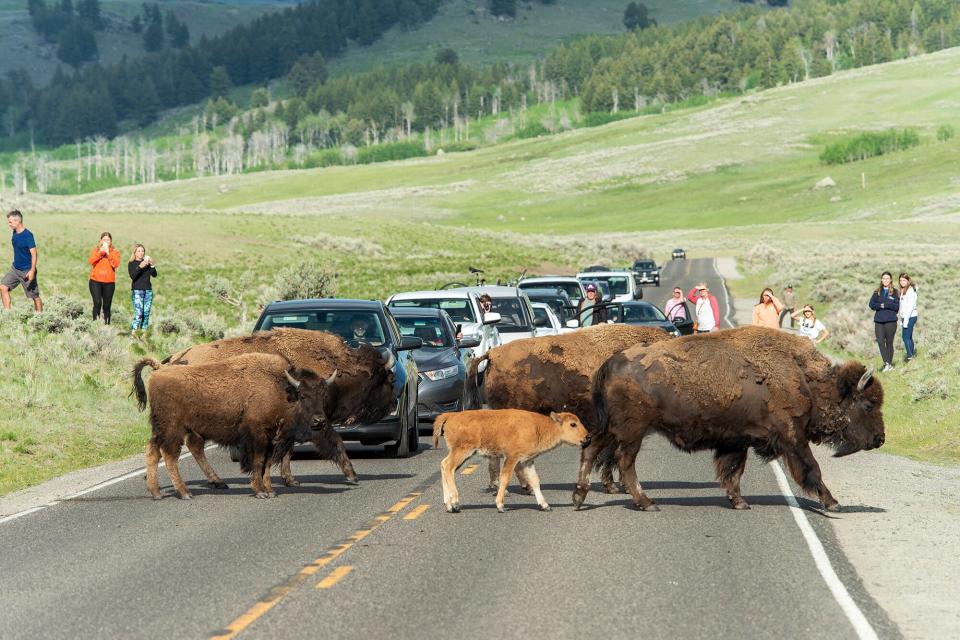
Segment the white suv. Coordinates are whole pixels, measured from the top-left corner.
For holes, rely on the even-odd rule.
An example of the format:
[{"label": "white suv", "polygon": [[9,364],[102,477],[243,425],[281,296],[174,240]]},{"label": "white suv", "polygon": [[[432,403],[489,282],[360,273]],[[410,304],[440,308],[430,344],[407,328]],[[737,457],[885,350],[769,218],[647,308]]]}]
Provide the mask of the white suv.
[{"label": "white suv", "polygon": [[476,338],[481,344],[473,349],[477,357],[483,356],[488,350],[501,344],[502,340],[496,325],[500,320],[498,314],[488,314],[484,321],[479,320],[483,317],[479,303],[479,294],[461,289],[418,291],[393,294],[387,301],[387,307],[404,308],[437,308],[446,311],[454,323],[460,325],[464,339]]},{"label": "white suv", "polygon": [[572,305],[579,305],[580,301],[586,297],[585,287],[577,277],[569,276],[537,276],[522,279],[517,285],[521,290],[532,289],[560,289],[566,292],[570,299]]},{"label": "white suv", "polygon": [[578,273],[576,277],[582,281],[602,281],[608,284],[612,297],[612,302],[630,302],[643,298],[642,290],[635,281],[634,274],[631,270],[611,270],[609,271],[591,271]]},{"label": "white suv", "polygon": [[[490,296],[492,301],[492,311],[498,318],[497,329],[504,344],[517,339],[534,337],[535,333],[533,312],[529,298],[519,288],[502,286],[481,286],[479,287],[468,287],[450,290],[451,293],[455,291],[462,291],[480,296],[486,294]],[[484,318],[489,318],[492,314],[488,313]]]}]

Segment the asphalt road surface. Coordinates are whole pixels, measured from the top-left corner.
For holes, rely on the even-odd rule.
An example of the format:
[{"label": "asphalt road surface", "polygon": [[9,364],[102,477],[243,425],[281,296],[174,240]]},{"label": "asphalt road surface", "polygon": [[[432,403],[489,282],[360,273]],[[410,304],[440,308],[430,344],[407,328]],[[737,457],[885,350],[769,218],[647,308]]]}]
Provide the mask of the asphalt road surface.
[{"label": "asphalt road surface", "polygon": [[[827,517],[801,497],[802,518],[798,519],[779,486],[773,468],[750,458],[742,487],[752,511],[733,511],[713,478],[710,454],[683,455],[657,437],[649,438],[638,458],[639,477],[662,511],[650,513],[634,511],[626,494],[606,495],[595,486],[581,512],[570,507],[579,451],[569,446],[544,455],[536,463],[552,512],[538,512],[534,498],[511,491],[505,515],[497,513],[486,487],[486,460],[474,457],[456,476],[464,509],[459,515],[443,511],[438,464],[447,452],[432,450],[425,435],[418,455],[393,461],[374,448],[349,447],[362,484],[349,487],[331,463],[300,455],[292,464],[302,486],[279,489],[276,500],[254,500],[236,465],[218,448],[209,452],[212,463],[230,485],[230,490],[210,490],[190,458],[180,464],[195,500],[151,500],[141,475],[0,525],[0,638],[358,638],[522,637],[527,638],[834,638],[899,637],[898,630],[870,597],[834,540]],[[663,271],[663,287],[646,289],[647,299],[662,303],[675,283],[687,289],[705,278],[726,314],[726,293],[710,259],[670,262]],[[819,567],[798,522],[808,520],[825,553]],[[821,570],[825,561],[840,580],[830,585]],[[173,495],[163,469],[160,483]]]}]

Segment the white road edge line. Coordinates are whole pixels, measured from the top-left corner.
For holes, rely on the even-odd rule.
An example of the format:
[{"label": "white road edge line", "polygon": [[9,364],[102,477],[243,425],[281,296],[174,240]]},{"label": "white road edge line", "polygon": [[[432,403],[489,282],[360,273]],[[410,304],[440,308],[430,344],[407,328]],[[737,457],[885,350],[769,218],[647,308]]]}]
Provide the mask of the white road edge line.
[{"label": "white road edge line", "polygon": [[[0,524],[2,524],[45,509],[56,505],[62,502],[71,500],[98,490],[137,476],[146,472],[146,468],[144,467],[93,485],[59,499],[6,516],[0,518]],[[181,460],[191,455],[188,450],[178,458]],[[209,450],[217,446],[215,443],[205,446],[205,450]],[[165,466],[164,462],[160,460],[158,468]]]},{"label": "white road edge line", "polygon": [[722,287],[725,293],[726,301],[726,310],[724,315],[724,319],[726,322],[728,327],[736,327],[731,319],[731,315],[733,308],[730,291],[726,284],[725,278],[720,271],[717,265],[717,259],[713,258],[712,260],[715,273],[720,277]]},{"label": "white road edge line", "polygon": [[845,586],[836,573],[822,544],[813,529],[798,502],[778,461],[770,461],[780,489],[802,534],[813,557],[816,566],[829,589],[861,640],[877,640],[878,636],[862,611],[853,600]]}]

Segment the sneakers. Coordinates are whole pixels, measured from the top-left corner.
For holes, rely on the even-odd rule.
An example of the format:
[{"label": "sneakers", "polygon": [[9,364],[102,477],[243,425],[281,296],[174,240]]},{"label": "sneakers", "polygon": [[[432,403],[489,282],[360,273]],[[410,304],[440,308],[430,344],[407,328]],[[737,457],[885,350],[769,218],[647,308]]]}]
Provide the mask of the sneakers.
[{"label": "sneakers", "polygon": [[882,374],[893,370],[894,366],[893,365],[889,363],[885,363],[882,369],[881,370]]}]

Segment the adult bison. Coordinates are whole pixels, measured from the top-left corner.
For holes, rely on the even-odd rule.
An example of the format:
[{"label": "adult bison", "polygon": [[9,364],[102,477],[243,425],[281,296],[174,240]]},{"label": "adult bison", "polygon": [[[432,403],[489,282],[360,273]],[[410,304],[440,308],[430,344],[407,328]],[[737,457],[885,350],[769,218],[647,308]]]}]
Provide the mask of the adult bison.
[{"label": "adult bison", "polygon": [[[553,412],[567,411],[581,417],[585,426],[592,432],[596,430],[593,390],[593,379],[600,366],[613,354],[637,345],[644,346],[672,339],[663,329],[619,324],[601,324],[571,333],[518,340],[492,349],[484,356],[473,361],[467,380],[467,408],[479,408],[484,397],[490,409],[519,409],[547,415]],[[495,487],[499,472],[499,458],[490,457],[490,488]],[[608,492],[616,492],[610,465],[603,468],[603,482]],[[484,361],[488,362],[483,378],[482,391],[477,382],[478,365]]]},{"label": "adult bison", "polygon": [[634,463],[644,437],[651,431],[661,432],[673,445],[684,451],[713,450],[717,477],[735,509],[750,508],[740,493],[740,481],[750,446],[765,461],[784,457],[796,482],[808,493],[817,495],[827,510],[838,510],[838,504],[825,485],[809,443],[832,445],[838,457],[883,445],[884,425],[881,409],[883,394],[881,385],[862,364],[852,361],[835,365],[808,340],[772,329],[745,327],[717,333],[685,337],[673,341],[630,348],[610,358],[597,373],[593,392],[600,432],[614,438],[615,448],[593,443],[582,452],[580,472],[573,500],[579,508],[588,492],[590,471],[600,451],[611,452],[619,466],[622,480],[637,507],[649,511],[657,508],[638,483]]},{"label": "adult bison", "polygon": [[[326,419],[332,424],[376,423],[396,407],[394,356],[388,348],[378,349],[366,344],[351,349],[339,336],[324,332],[291,328],[278,328],[248,336],[224,339],[194,346],[172,355],[162,362],[172,364],[200,364],[211,363],[248,353],[264,353],[282,355],[296,367],[314,371],[318,376],[326,377],[338,370],[338,376],[331,386]],[[324,440],[312,439],[322,457],[335,460],[349,481],[356,482],[356,475],[340,437],[333,429],[323,430]],[[297,484],[290,470],[290,455],[289,451],[281,463],[281,473],[288,486]],[[202,447],[199,452],[191,451],[202,467],[206,462]]]},{"label": "adult bison", "polygon": [[[148,357],[137,363],[133,370],[133,390],[141,411],[146,407],[149,393],[151,436],[147,449],[147,482],[150,493],[158,500],[161,496],[157,480],[158,461],[162,456],[177,493],[184,499],[192,497],[179,473],[178,458],[185,440],[212,486],[223,489],[227,487],[201,454],[207,439],[226,445],[236,446],[242,451],[241,468],[252,475],[251,486],[257,498],[273,497],[270,475],[271,463],[279,462],[296,440],[310,438],[309,434],[331,429],[324,416],[330,386],[336,378],[336,371],[326,381],[308,369],[298,369],[282,356],[256,353],[241,355],[215,363],[181,366],[161,365]],[[142,372],[148,366],[155,370],[146,386],[142,379]]]}]

